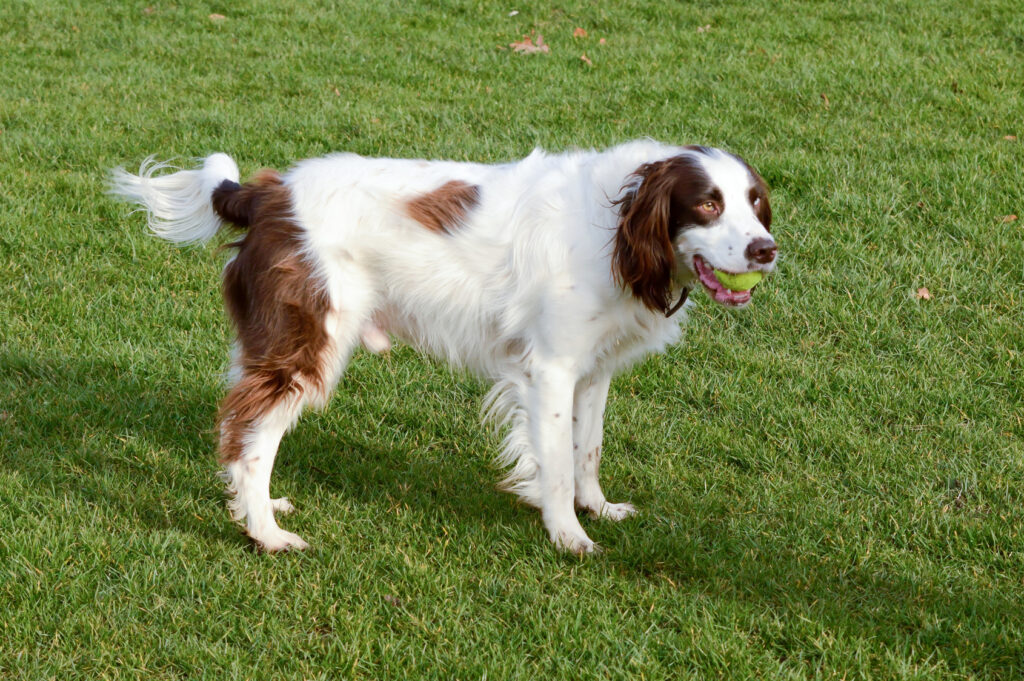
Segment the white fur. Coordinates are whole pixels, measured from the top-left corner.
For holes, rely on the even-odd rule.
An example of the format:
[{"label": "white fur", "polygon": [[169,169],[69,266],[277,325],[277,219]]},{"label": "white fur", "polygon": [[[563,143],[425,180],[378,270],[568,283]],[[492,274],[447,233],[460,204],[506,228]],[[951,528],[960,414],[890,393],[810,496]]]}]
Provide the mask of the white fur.
[{"label": "white fur", "polygon": [[[573,505],[614,521],[636,512],[632,505],[608,503],[598,481],[603,414],[611,376],[679,339],[685,308],[672,318],[646,308],[612,275],[611,252],[619,215],[613,203],[640,165],[682,154],[693,154],[724,193],[726,209],[715,226],[683,230],[676,246],[679,257],[673,302],[684,287],[697,286],[691,259],[698,254],[717,267],[737,273],[752,268],[742,255],[750,238],[768,236],[745,198],[752,181],[746,168],[732,156],[717,152],[707,154],[640,140],[605,151],[550,155],[538,150],[519,162],[499,165],[365,158],[346,153],[301,162],[283,177],[293,196],[296,222],[304,231],[307,255],[325,281],[332,306],[327,325],[335,354],[332,378],[340,375],[354,344],[361,342],[376,353],[389,348],[388,332],[437,357],[486,377],[495,382],[483,405],[485,416],[506,433],[500,463],[512,467],[503,486],[540,510],[552,542],[571,552],[591,552],[595,547],[577,518]],[[218,225],[208,195],[220,181],[239,177],[233,162],[220,153],[207,159],[202,169],[153,178],[160,165],[147,162],[138,177],[117,173],[114,191],[149,207],[151,228],[158,235],[182,244],[212,237]],[[276,527],[268,482],[278,441],[302,407],[291,403],[272,415],[254,436],[257,459],[230,463],[228,473],[238,495],[232,505],[237,518],[245,517],[250,534],[268,548],[303,547],[303,540]],[[455,179],[479,186],[479,202],[449,235],[432,232],[406,215],[405,203]]]},{"label": "white fur", "polygon": [[299,406],[295,400],[285,400],[264,417],[251,435],[243,457],[226,465],[223,477],[231,493],[229,509],[234,519],[245,522],[247,533],[256,540],[263,549],[271,552],[289,549],[303,549],[309,546],[298,536],[279,527],[274,516],[275,512],[286,514],[294,509],[288,498],[270,499],[269,485],[274,462],[280,441],[284,434],[294,423],[298,416]]},{"label": "white fur", "polygon": [[167,163],[157,162],[151,156],[140,165],[139,175],[132,175],[119,168],[113,171],[111,179],[111,193],[145,206],[151,231],[157,236],[182,245],[205,242],[214,236],[222,224],[212,207],[210,197],[214,189],[224,180],[239,181],[239,172],[235,163],[227,154],[217,153],[206,158],[202,167],[195,170],[180,170],[175,173],[159,176],[153,174],[172,167]]}]

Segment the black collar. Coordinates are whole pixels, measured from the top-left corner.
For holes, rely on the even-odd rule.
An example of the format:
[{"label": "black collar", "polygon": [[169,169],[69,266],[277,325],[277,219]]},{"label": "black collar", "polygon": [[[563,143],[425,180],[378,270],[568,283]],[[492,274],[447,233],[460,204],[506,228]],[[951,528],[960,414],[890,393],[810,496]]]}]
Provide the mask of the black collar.
[{"label": "black collar", "polygon": [[683,305],[686,302],[690,288],[684,287],[681,292],[679,300],[668,310],[665,313],[666,318],[673,316]]}]

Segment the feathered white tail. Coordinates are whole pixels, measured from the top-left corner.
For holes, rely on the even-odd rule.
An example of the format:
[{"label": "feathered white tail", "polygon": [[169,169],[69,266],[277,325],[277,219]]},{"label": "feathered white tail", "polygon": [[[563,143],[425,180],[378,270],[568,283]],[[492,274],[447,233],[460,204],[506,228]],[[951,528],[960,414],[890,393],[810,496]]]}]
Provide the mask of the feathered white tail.
[{"label": "feathered white tail", "polygon": [[143,162],[137,176],[117,167],[112,171],[110,192],[126,200],[140,204],[147,213],[149,228],[156,236],[181,245],[205,242],[215,235],[223,222],[211,205],[211,194],[225,180],[239,182],[239,172],[236,164],[227,154],[217,153],[206,158],[201,168],[176,172],[154,177],[155,172],[174,167],[150,157]]}]

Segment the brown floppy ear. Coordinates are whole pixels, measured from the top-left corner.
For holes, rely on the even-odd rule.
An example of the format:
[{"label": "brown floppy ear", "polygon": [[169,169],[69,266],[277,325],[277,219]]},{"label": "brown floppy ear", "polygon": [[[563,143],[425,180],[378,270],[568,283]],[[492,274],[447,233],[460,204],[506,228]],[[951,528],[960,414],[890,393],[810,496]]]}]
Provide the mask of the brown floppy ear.
[{"label": "brown floppy ear", "polygon": [[612,274],[650,309],[667,313],[672,276],[676,261],[672,238],[673,227],[671,223],[673,194],[682,169],[678,157],[643,165],[632,175],[641,181],[612,204],[619,207],[620,216],[614,240],[612,259]]}]

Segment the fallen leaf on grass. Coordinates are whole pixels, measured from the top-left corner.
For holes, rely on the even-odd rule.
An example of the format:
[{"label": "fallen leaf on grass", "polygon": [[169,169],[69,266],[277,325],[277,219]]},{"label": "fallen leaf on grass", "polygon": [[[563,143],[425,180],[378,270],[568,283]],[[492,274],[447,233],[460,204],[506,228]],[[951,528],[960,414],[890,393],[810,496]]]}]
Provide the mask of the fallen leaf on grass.
[{"label": "fallen leaf on grass", "polygon": [[538,34],[534,43],[532,36],[524,36],[522,41],[510,43],[509,46],[517,53],[529,54],[538,53],[546,53],[550,51],[549,46],[544,43],[542,35]]},{"label": "fallen leaf on grass", "polygon": [[1018,216],[1014,214],[1010,214],[1002,217],[1000,222],[1007,223],[1015,222],[1018,218]]},{"label": "fallen leaf on grass", "polygon": [[933,297],[930,292],[926,287],[922,287],[917,290],[916,296],[918,299],[929,300]]},{"label": "fallen leaf on grass", "polygon": [[1009,141],[1015,141],[1018,139],[1016,135],[1007,135],[1002,139]]},{"label": "fallen leaf on grass", "polygon": [[208,18],[213,21],[220,21],[226,19],[226,16],[221,14],[215,13],[211,13]]},{"label": "fallen leaf on grass", "polygon": [[830,101],[828,97],[824,92],[820,96],[823,102],[826,109],[830,109]]},{"label": "fallen leaf on grass", "polygon": [[580,59],[589,66],[593,66],[593,62],[589,59],[585,53],[581,55]]},{"label": "fallen leaf on grass", "polygon": [[573,37],[578,38],[587,38],[587,31],[580,27],[575,28],[573,33]]},{"label": "fallen leaf on grass", "polygon": [[696,31],[699,33],[703,33],[708,32],[711,30],[711,26],[712,25],[708,24],[706,25],[697,27]]}]

